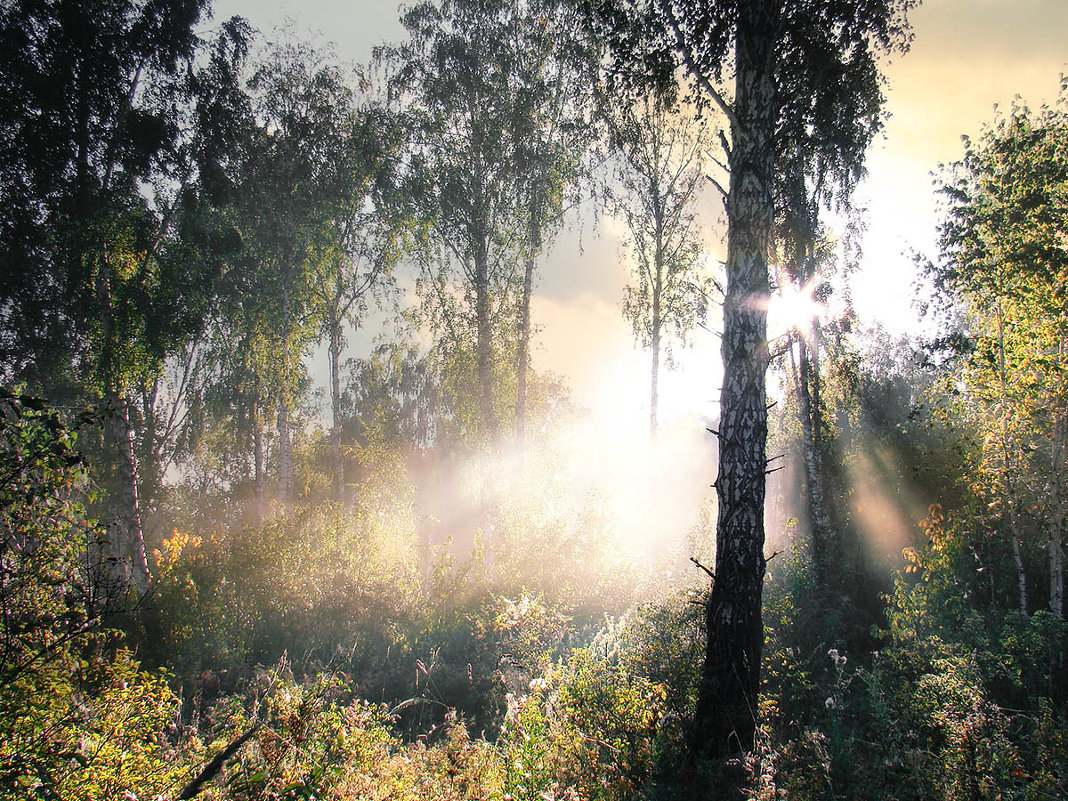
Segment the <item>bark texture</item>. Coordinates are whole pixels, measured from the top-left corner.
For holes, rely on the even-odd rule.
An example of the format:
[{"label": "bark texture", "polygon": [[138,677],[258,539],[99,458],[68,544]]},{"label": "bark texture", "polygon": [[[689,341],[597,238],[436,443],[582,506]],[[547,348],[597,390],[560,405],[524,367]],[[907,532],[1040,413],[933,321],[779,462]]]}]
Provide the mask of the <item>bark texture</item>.
[{"label": "bark texture", "polygon": [[117,453],[120,484],[120,495],[114,523],[111,532],[110,550],[122,581],[137,590],[138,594],[143,594],[148,588],[150,576],[145,548],[138,492],[138,478],[133,446],[133,432],[129,418],[129,408],[126,399],[121,397],[113,397],[109,402],[112,410],[110,432]]},{"label": "bark texture", "polygon": [[474,252],[475,277],[477,374],[479,393],[479,407],[481,420],[491,441],[497,442],[498,428],[494,405],[493,380],[493,360],[489,261],[488,244],[482,236]]},{"label": "bark texture", "polygon": [[753,746],[763,638],[762,601],[767,417],[765,375],[769,361],[766,333],[766,301],[769,293],[768,256],[774,217],[772,186],[774,165],[773,144],[777,116],[773,35],[778,27],[777,2],[757,0],[739,6],[736,39],[736,86],[728,199],[727,287],[722,344],[724,371],[719,428],[719,468],[716,484],[718,507],[715,577],[707,610],[708,643],[695,718],[694,744],[699,754],[721,759],[739,756]]}]

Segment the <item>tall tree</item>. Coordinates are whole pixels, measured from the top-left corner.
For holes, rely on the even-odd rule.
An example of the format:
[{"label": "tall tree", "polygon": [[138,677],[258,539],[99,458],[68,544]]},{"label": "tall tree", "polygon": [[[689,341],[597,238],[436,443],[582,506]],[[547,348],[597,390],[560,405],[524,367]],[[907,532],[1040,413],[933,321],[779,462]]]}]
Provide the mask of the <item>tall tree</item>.
[{"label": "tall tree", "polygon": [[828,448],[823,387],[824,326],[818,311],[830,297],[832,273],[838,260],[834,245],[828,237],[794,228],[791,214],[777,226],[778,253],[782,265],[776,278],[781,292],[789,298],[797,313],[789,337],[789,370],[801,428],[799,444],[804,482],[804,493],[807,512],[812,564],[816,584],[821,587],[834,586],[832,579],[838,564],[832,552],[834,535],[827,492]]},{"label": "tall tree", "polygon": [[402,139],[400,122],[380,106],[368,102],[354,112],[349,151],[349,186],[341,195],[324,232],[326,238],[313,252],[313,290],[321,331],[327,336],[332,424],[330,439],[334,495],[339,502],[344,498],[344,464],[342,440],[343,411],[340,373],[346,326],[358,327],[372,295],[389,280],[400,253],[403,220],[395,194],[398,154]]},{"label": "tall tree", "polygon": [[620,155],[617,175],[621,190],[611,208],[624,219],[629,231],[629,248],[636,280],[625,288],[623,310],[641,344],[651,350],[650,385],[650,432],[656,434],[658,407],[658,382],[662,349],[671,334],[684,343],[688,332],[704,319],[712,282],[701,274],[699,262],[700,246],[693,208],[701,185],[705,184],[704,155],[707,145],[698,122],[686,116],[685,110],[675,105],[675,99],[664,95],[648,95],[620,113],[616,126],[615,143]]},{"label": "tall tree", "polygon": [[292,497],[294,416],[300,396],[308,384],[304,359],[319,330],[317,295],[321,278],[331,269],[322,260],[339,265],[337,236],[366,178],[358,153],[368,135],[354,105],[352,81],[325,53],[305,44],[286,41],[271,46],[248,80],[254,124],[236,171],[235,217],[245,245],[228,288],[233,297],[226,323],[228,349],[236,336],[243,344],[236,380],[242,385],[254,438],[257,496],[263,500],[265,422],[273,415],[277,436],[278,498],[285,502]]},{"label": "tall tree", "polygon": [[601,94],[598,85],[600,47],[581,23],[580,9],[569,0],[528,0],[514,5],[511,22],[512,76],[516,106],[511,127],[512,153],[519,191],[519,210],[526,231],[522,250],[523,274],[518,300],[515,428],[518,441],[525,437],[531,337],[531,305],[538,261],[561,227],[568,204],[580,202],[583,186],[589,182],[599,130]]},{"label": "tall tree", "polygon": [[[616,58],[617,83],[669,82],[677,65],[685,69],[697,100],[720,111],[728,121],[729,141],[723,142],[730,176],[724,200],[728,217],[726,291],[721,352],[724,374],[720,405],[716,568],[707,613],[708,642],[695,721],[694,746],[699,752],[724,757],[751,748],[755,730],[763,631],[761,601],[765,569],[763,508],[765,492],[767,416],[765,377],[769,356],[766,338],[766,313],[769,284],[768,261],[775,220],[777,171],[789,153],[802,154],[802,175],[847,184],[861,166],[864,149],[879,126],[881,101],[880,55],[907,46],[907,11],[917,4],[911,0],[723,0],[716,2],[661,0],[657,2],[593,3]],[[826,163],[826,174],[815,168]],[[733,91],[724,84],[729,75]]]},{"label": "tall tree", "polygon": [[422,251],[423,285],[439,320],[449,317],[445,330],[453,352],[463,349],[467,322],[474,331],[475,363],[480,432],[494,442],[500,433],[497,384],[502,353],[501,321],[505,310],[515,308],[511,302],[519,264],[531,226],[544,227],[553,179],[543,176],[525,182],[517,177],[517,146],[530,156],[531,165],[546,170],[544,154],[533,155],[542,134],[537,105],[547,100],[542,86],[533,91],[516,77],[516,25],[534,22],[519,16],[519,4],[502,0],[461,0],[457,2],[424,2],[406,9],[402,18],[411,40],[385,54],[397,69],[390,83],[411,116],[410,170],[412,195],[428,236]]},{"label": "tall tree", "polygon": [[946,205],[940,232],[941,258],[931,269],[938,288],[963,310],[973,349],[964,361],[961,375],[973,421],[983,440],[977,483],[1009,540],[1015,562],[1017,606],[1023,616],[1031,609],[1026,554],[1040,538],[1048,554],[1050,611],[1064,615],[1064,541],[1068,503],[1068,224],[1068,83],[1057,106],[1036,112],[1017,105],[983,134],[978,142],[968,142],[964,158],[947,169],[941,179]]}]

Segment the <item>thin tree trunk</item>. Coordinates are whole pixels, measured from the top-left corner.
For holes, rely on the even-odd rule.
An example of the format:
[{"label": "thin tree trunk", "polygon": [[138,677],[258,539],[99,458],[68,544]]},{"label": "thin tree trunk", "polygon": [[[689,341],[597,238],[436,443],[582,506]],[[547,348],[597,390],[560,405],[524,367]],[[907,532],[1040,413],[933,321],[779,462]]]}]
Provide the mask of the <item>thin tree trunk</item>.
[{"label": "thin tree trunk", "polygon": [[[1068,499],[1065,485],[1068,466],[1064,463],[1068,452],[1068,412],[1061,411],[1055,418],[1051,465],[1053,482],[1052,500],[1052,518],[1050,522],[1049,545],[1050,575],[1050,611],[1062,617],[1064,613],[1064,563],[1063,540],[1066,515],[1068,515]],[[1062,338],[1061,348],[1063,354],[1064,343]]]},{"label": "thin tree trunk", "polygon": [[1016,495],[1014,469],[1012,458],[1013,449],[1010,442],[1008,382],[1005,358],[1005,338],[1003,313],[999,299],[997,310],[998,342],[998,364],[1000,388],[1002,435],[1001,439],[1003,476],[1005,487],[1005,500],[1008,507],[1007,513],[1009,518],[1011,545],[1017,573],[1018,601],[1020,614],[1024,617],[1028,617],[1027,580],[1018,521],[1019,505]]},{"label": "thin tree trunk", "polygon": [[330,327],[330,341],[329,345],[331,408],[332,413],[331,446],[334,499],[340,503],[345,502],[344,463],[342,449],[340,371],[340,357],[342,346],[341,321],[333,321]]},{"label": "thin tree trunk", "polygon": [[766,337],[766,300],[769,294],[768,256],[773,226],[774,137],[777,115],[773,37],[778,27],[778,4],[772,0],[753,0],[737,7],[735,101],[727,208],[728,222],[727,287],[723,315],[722,357],[724,370],[719,427],[719,465],[716,483],[718,506],[715,577],[707,609],[707,645],[695,717],[694,744],[697,753],[719,758],[735,757],[753,747],[763,640],[762,589],[766,565],[763,553],[767,420],[765,377],[769,359]]},{"label": "thin tree trunk", "polygon": [[1017,572],[1018,606],[1022,617],[1028,617],[1027,581],[1025,565],[1022,556],[1021,539],[1014,515],[1011,524],[1011,543],[1014,561]]},{"label": "thin tree trunk", "polygon": [[1051,526],[1049,547],[1050,553],[1050,611],[1059,616],[1064,616],[1064,569],[1063,540],[1064,516],[1061,512]]},{"label": "thin tree trunk", "polygon": [[490,315],[490,294],[487,243],[483,240],[476,249],[475,257],[476,325],[476,339],[477,377],[479,393],[479,405],[481,421],[491,442],[496,443],[498,434],[498,427],[494,409],[492,329]]},{"label": "thin tree trunk", "polygon": [[282,372],[279,389],[277,424],[279,439],[278,445],[279,455],[279,477],[278,498],[283,503],[288,503],[291,498],[293,483],[293,472],[290,409],[290,394],[288,384],[290,380],[290,299],[288,289],[283,288],[282,307]]},{"label": "thin tree trunk", "polygon": [[822,411],[819,405],[819,381],[818,368],[805,340],[802,336],[799,345],[799,401],[802,430],[802,445],[806,484],[813,563],[817,583],[822,586],[829,584],[833,560],[831,556],[831,527],[828,520],[824,500],[824,478],[822,444]]},{"label": "thin tree trunk", "polygon": [[662,319],[661,303],[664,279],[663,252],[664,229],[663,222],[664,212],[658,185],[655,180],[651,181],[650,191],[653,196],[655,235],[654,260],[651,278],[651,342],[650,411],[650,438],[655,437],[658,417],[658,388]]},{"label": "thin tree trunk", "polygon": [[531,319],[531,303],[533,280],[537,257],[541,249],[541,241],[540,228],[536,225],[531,225],[529,251],[526,261],[523,286],[520,303],[518,353],[517,364],[517,386],[516,431],[517,439],[522,446],[525,436],[526,421],[527,377],[529,362]]},{"label": "thin tree trunk", "polygon": [[661,323],[659,318],[658,307],[654,304],[654,314],[652,326],[651,354],[650,411],[650,436],[655,438],[658,422],[658,385],[661,338]]},{"label": "thin tree trunk", "polygon": [[291,498],[293,485],[293,473],[292,450],[290,416],[288,407],[284,399],[279,398],[278,407],[277,426],[279,440],[278,444],[279,456],[279,485],[278,492],[279,500],[283,503],[288,503]]},{"label": "thin tree trunk", "polygon": [[262,521],[265,501],[265,452],[263,430],[261,423],[259,406],[258,401],[253,403],[251,411],[251,420],[253,428],[255,505],[255,518],[257,522]]}]

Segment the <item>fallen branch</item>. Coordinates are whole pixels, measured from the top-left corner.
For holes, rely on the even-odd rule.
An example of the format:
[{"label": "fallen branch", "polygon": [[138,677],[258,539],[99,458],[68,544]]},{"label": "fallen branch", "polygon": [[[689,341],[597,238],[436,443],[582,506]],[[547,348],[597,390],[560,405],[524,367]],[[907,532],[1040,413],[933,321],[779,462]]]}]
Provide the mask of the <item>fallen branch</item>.
[{"label": "fallen branch", "polygon": [[203,768],[198,776],[186,785],[178,797],[179,801],[187,801],[194,798],[202,789],[205,784],[210,781],[219,773],[226,762],[257,732],[261,725],[261,721],[257,720],[246,732],[232,742],[218,754]]}]

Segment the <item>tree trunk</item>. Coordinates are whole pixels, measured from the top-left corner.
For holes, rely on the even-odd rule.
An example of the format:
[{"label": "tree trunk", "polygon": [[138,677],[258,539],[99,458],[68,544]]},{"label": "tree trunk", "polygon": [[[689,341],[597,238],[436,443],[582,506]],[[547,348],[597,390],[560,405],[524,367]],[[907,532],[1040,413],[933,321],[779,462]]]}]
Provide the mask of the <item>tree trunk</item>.
[{"label": "tree trunk", "polygon": [[1022,555],[1021,539],[1014,513],[1010,513],[1014,516],[1011,522],[1011,543],[1014,561],[1017,573],[1018,604],[1020,615],[1028,618],[1028,600],[1026,570]]},{"label": "tree trunk", "polygon": [[1062,617],[1064,613],[1064,560],[1062,540],[1063,540],[1064,516],[1062,511],[1057,516],[1050,528],[1050,540],[1049,544],[1050,558],[1050,612]]},{"label": "tree trunk", "polygon": [[657,180],[650,180],[649,189],[652,199],[655,238],[652,271],[650,276],[651,290],[651,339],[652,353],[650,399],[650,438],[655,437],[657,426],[658,402],[658,387],[662,318],[661,302],[664,282],[664,203]]},{"label": "tree trunk", "polygon": [[1010,429],[1010,407],[1005,352],[1005,331],[1003,311],[999,294],[997,306],[998,350],[998,372],[1000,388],[1001,410],[1001,429],[1002,471],[1012,551],[1017,573],[1018,599],[1019,611],[1022,617],[1028,617],[1027,579],[1026,569],[1022,554],[1021,536],[1018,523],[1019,505],[1016,490],[1013,456],[1015,445]]},{"label": "tree trunk", "polygon": [[265,452],[263,430],[261,423],[258,399],[252,406],[251,413],[251,420],[253,431],[255,506],[255,518],[257,522],[262,522],[265,500]]},{"label": "tree trunk", "polygon": [[283,503],[288,503],[291,498],[293,486],[293,473],[292,450],[290,416],[288,407],[284,399],[280,398],[278,406],[277,426],[278,430],[279,470],[279,477],[278,498]]},{"label": "tree trunk", "polygon": [[723,315],[722,357],[724,370],[719,427],[719,465],[716,483],[718,506],[715,577],[707,609],[708,640],[695,718],[694,745],[697,753],[721,759],[738,756],[753,747],[763,638],[762,588],[766,565],[763,553],[767,418],[765,376],[769,361],[766,333],[766,302],[769,294],[768,257],[774,214],[772,191],[775,131],[777,115],[773,37],[779,22],[775,0],[755,0],[737,6],[735,96],[727,212],[728,220],[727,287]]},{"label": "tree trunk", "polygon": [[[1060,411],[1055,417],[1051,465],[1052,473],[1052,518],[1050,522],[1049,545],[1050,587],[1050,611],[1062,617],[1064,613],[1064,563],[1063,540],[1065,520],[1068,515],[1068,492],[1066,492],[1066,466],[1065,461],[1068,454],[1068,412]],[[1062,338],[1061,345],[1062,356],[1064,349],[1064,342]]]},{"label": "tree trunk", "polygon": [[330,341],[329,346],[331,407],[332,413],[331,450],[333,473],[333,485],[334,499],[340,503],[345,502],[344,465],[342,446],[340,372],[340,357],[342,346],[341,321],[333,321],[330,326]]},{"label": "tree trunk", "polygon": [[114,518],[108,532],[108,548],[110,557],[114,558],[112,579],[114,583],[134,588],[141,595],[147,590],[149,578],[138,493],[138,481],[128,400],[121,386],[117,344],[115,340],[115,324],[110,281],[111,268],[107,244],[100,244],[101,269],[96,280],[95,292],[100,308],[100,317],[102,348],[100,359],[100,372],[103,378],[107,406],[110,412],[109,434],[117,456],[119,491]]},{"label": "tree trunk", "polygon": [[520,302],[518,354],[517,359],[517,386],[516,431],[517,439],[522,446],[525,436],[527,388],[527,376],[529,364],[530,334],[531,325],[530,314],[533,280],[537,257],[541,249],[541,239],[540,228],[536,225],[531,225],[529,251],[526,261],[523,286]]},{"label": "tree trunk", "polygon": [[282,373],[280,377],[277,423],[279,439],[278,445],[279,455],[279,477],[278,498],[283,503],[288,503],[291,498],[293,483],[293,473],[290,410],[291,395],[288,384],[290,380],[290,300],[288,289],[283,288],[282,305],[282,341],[281,345]]},{"label": "tree trunk", "polygon": [[818,586],[828,586],[831,582],[831,571],[834,561],[831,552],[831,528],[827,515],[824,500],[824,479],[822,429],[823,423],[819,395],[819,377],[817,353],[811,352],[803,335],[799,344],[799,402],[802,432],[802,444],[807,496],[813,565]]},{"label": "tree trunk", "polygon": [[652,327],[651,350],[652,350],[651,361],[650,406],[650,436],[655,437],[657,428],[658,410],[658,384],[661,336],[661,323],[659,317],[658,309],[654,304],[654,313]]},{"label": "tree trunk", "polygon": [[111,418],[110,432],[118,457],[120,488],[118,507],[110,536],[111,555],[117,559],[116,565],[123,580],[142,594],[147,590],[150,576],[145,548],[138,493],[137,469],[133,449],[133,432],[130,424],[128,400],[121,396],[113,395],[108,401],[112,413]]},{"label": "tree trunk", "polygon": [[477,378],[479,393],[479,406],[481,421],[491,442],[497,442],[498,428],[494,408],[492,330],[490,315],[490,290],[488,245],[484,239],[475,248],[476,335]]}]

